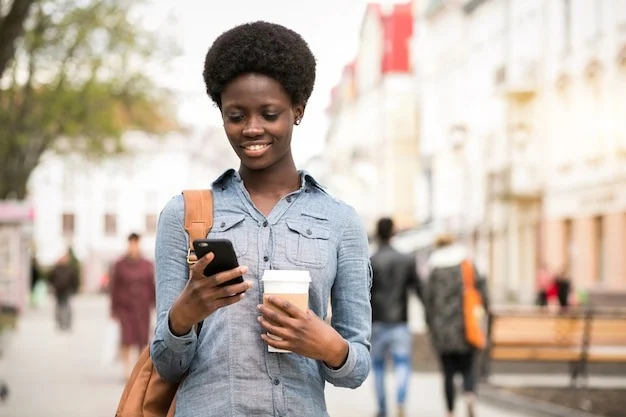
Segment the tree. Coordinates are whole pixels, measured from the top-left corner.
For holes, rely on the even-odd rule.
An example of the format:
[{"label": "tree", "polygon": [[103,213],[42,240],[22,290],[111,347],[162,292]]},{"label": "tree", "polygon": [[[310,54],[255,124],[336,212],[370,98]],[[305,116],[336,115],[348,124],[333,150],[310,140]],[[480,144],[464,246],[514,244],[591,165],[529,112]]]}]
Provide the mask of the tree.
[{"label": "tree", "polygon": [[1,78],[9,61],[14,57],[15,51],[15,43],[21,36],[23,32],[24,23],[34,0],[14,0],[6,16],[2,16],[2,2],[0,2],[0,78]]},{"label": "tree", "polygon": [[[0,199],[11,197],[21,199],[26,197],[28,178],[46,151],[80,152],[88,156],[101,156],[124,151],[121,135],[128,130],[142,130],[150,132],[162,132],[176,127],[175,119],[168,117],[170,98],[167,92],[156,87],[149,75],[149,64],[161,61],[175,53],[175,48],[167,45],[166,40],[147,30],[140,20],[140,14],[145,3],[139,0],[35,0],[30,9],[30,14],[23,21],[23,36],[14,36],[14,54],[0,81]],[[3,0],[0,0],[0,37],[4,31],[11,12],[2,18]],[[11,11],[28,0],[13,0]],[[0,43],[0,69],[6,44]]]}]

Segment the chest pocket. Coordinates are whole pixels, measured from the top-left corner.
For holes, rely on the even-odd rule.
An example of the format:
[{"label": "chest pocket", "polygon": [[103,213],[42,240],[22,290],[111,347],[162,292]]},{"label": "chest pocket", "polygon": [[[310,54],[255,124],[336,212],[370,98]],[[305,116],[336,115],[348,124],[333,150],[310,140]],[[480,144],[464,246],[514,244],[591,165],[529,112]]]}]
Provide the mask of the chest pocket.
[{"label": "chest pocket", "polygon": [[210,234],[210,238],[221,239],[227,239],[232,242],[237,256],[239,258],[243,257],[248,251],[248,244],[247,231],[244,220],[246,216],[242,214],[240,215],[236,215],[217,217],[214,220],[213,227]]},{"label": "chest pocket", "polygon": [[330,229],[321,225],[292,220],[287,220],[287,225],[288,229],[286,245],[287,258],[292,264],[308,267],[319,267],[324,266],[327,262],[329,247]]}]

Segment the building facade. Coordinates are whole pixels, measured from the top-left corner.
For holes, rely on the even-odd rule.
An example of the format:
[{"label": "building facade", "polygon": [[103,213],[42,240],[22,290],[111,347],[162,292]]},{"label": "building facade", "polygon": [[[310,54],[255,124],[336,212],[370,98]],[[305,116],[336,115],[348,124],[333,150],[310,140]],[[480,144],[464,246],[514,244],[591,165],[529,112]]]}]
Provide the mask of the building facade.
[{"label": "building facade", "polygon": [[355,60],[346,67],[339,83],[334,89],[328,112],[330,122],[325,145],[324,158],[329,166],[329,176],[324,182],[335,194],[339,195],[355,207],[371,231],[377,218],[384,215],[393,217],[400,228],[408,228],[416,226],[416,186],[418,150],[417,127],[417,103],[411,67],[410,46],[413,30],[412,5],[408,3],[385,6],[371,3],[366,10],[361,28],[360,43]]},{"label": "building facade", "polygon": [[548,264],[555,269],[566,269],[577,287],[593,289],[626,289],[626,117],[626,2],[618,0],[588,1],[589,2],[563,1],[547,6],[550,31],[545,68],[545,93],[546,109],[550,109],[545,118],[549,135],[549,153],[554,156],[550,161],[546,178],[544,244],[543,253]]},{"label": "building facade", "polygon": [[532,302],[536,288],[536,269],[543,262],[555,273],[565,269],[578,289],[615,288],[626,286],[626,195],[624,143],[626,119],[618,116],[626,111],[626,86],[624,66],[626,54],[626,3],[619,0],[560,1],[522,0],[469,0],[456,3],[433,0],[417,3],[415,54],[417,65],[417,82],[420,93],[422,160],[431,161],[423,183],[431,188],[430,216],[436,229],[458,233],[471,247],[490,279],[494,299],[504,301]]}]

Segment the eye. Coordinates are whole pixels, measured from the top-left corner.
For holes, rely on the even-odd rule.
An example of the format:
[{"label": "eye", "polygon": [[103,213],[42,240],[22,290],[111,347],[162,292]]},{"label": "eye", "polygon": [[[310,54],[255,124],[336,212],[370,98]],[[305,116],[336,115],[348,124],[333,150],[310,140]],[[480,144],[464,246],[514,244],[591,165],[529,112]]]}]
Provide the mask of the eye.
[{"label": "eye", "polygon": [[240,114],[234,114],[230,115],[227,115],[226,117],[229,122],[234,123],[239,123],[243,121],[244,120],[244,116]]},{"label": "eye", "polygon": [[276,113],[267,113],[262,116],[268,121],[276,121],[279,117],[280,115]]}]

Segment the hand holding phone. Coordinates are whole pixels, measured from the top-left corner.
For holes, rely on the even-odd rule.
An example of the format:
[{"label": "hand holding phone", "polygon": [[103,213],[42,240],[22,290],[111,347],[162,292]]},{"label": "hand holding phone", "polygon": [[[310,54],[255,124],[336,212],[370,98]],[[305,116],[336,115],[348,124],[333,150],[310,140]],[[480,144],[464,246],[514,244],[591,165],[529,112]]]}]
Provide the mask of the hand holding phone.
[{"label": "hand holding phone", "polygon": [[[231,241],[226,239],[201,239],[193,241],[194,251],[199,260],[211,252],[215,255],[213,261],[208,264],[204,270],[204,275],[208,277],[230,270],[237,268],[239,264]],[[239,276],[225,283],[218,285],[221,287],[243,282],[243,276]]]},{"label": "hand holding phone", "polygon": [[244,297],[244,293],[253,286],[251,282],[244,282],[243,275],[247,272],[247,268],[239,265],[231,242],[227,240],[202,239],[194,241],[194,250],[198,259],[197,263],[191,267],[191,275],[181,293],[170,309],[169,320],[170,331],[178,337],[189,333],[193,325],[205,319],[218,309],[237,303]]}]

